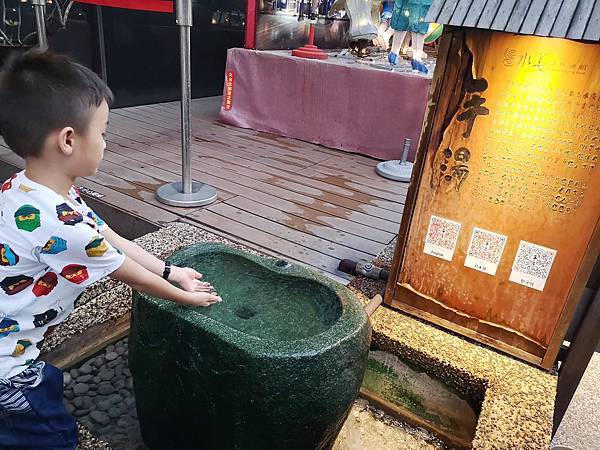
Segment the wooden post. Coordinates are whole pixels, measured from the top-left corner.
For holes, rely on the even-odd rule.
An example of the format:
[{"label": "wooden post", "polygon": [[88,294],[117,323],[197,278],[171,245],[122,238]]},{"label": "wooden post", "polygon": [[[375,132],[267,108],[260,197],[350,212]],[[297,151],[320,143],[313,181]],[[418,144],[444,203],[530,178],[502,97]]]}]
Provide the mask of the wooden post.
[{"label": "wooden post", "polygon": [[554,417],[553,434],[555,434],[562,420],[576,390],[596,349],[600,343],[600,303],[600,289],[599,289],[584,315],[581,324],[574,337],[568,350],[567,355],[560,369],[559,374]]},{"label": "wooden post", "polygon": [[244,47],[247,49],[255,49],[256,45],[256,31],[258,11],[258,5],[257,0],[247,0],[246,13],[245,41]]}]

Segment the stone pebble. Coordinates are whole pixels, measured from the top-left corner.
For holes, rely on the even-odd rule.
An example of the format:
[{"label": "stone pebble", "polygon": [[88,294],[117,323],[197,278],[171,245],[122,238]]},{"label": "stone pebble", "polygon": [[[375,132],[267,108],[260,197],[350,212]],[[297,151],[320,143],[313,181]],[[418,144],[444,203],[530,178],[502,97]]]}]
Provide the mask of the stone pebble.
[{"label": "stone pebble", "polygon": [[65,405],[70,414],[74,416],[96,437],[116,448],[135,448],[141,441],[139,426],[137,418],[131,373],[127,366],[127,341],[123,340],[107,347],[102,354],[96,356],[85,362],[79,367],[63,373]]}]

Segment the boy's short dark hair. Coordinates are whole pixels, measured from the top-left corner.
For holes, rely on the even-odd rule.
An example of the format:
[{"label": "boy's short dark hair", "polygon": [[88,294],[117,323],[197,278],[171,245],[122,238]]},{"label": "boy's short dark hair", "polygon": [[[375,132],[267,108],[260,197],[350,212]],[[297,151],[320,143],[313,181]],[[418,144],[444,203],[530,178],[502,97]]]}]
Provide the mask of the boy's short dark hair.
[{"label": "boy's short dark hair", "polygon": [[113,98],[112,92],[95,73],[65,56],[33,50],[10,58],[0,72],[0,132],[9,147],[22,158],[39,156],[45,140],[50,133],[68,126],[74,128],[77,133],[85,134],[91,117],[91,108],[100,106],[105,99],[110,104]]}]

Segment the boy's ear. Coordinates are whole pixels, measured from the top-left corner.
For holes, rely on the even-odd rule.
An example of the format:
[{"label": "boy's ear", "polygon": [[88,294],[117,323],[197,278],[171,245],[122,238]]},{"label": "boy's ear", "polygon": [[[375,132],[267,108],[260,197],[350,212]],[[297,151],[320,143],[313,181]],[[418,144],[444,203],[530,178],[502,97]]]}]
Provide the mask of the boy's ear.
[{"label": "boy's ear", "polygon": [[62,153],[66,156],[70,156],[73,152],[75,132],[72,127],[65,127],[59,131],[58,136],[58,145]]}]

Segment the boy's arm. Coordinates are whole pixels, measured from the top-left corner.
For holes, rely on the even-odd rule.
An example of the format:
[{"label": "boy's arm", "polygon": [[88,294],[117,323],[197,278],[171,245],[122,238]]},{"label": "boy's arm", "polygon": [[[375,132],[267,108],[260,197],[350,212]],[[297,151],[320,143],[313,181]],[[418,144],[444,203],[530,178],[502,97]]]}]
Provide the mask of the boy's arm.
[{"label": "boy's arm", "polygon": [[[162,277],[165,267],[165,263],[148,252],[133,242],[121,236],[109,227],[101,232],[101,233],[113,247],[121,250],[124,254],[143,267],[154,274]],[[211,284],[200,281],[203,275],[190,268],[181,268],[173,265],[168,279],[177,283],[185,290],[190,292],[201,291],[207,292],[213,289]]]},{"label": "boy's arm", "polygon": [[176,287],[161,277],[147,270],[132,259],[125,255],[125,259],[122,265],[110,275],[110,277],[127,284],[137,291],[142,292],[155,297],[166,299],[179,303],[191,306],[208,306],[221,301],[220,297],[206,292],[191,292],[185,291]]}]

